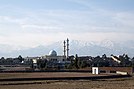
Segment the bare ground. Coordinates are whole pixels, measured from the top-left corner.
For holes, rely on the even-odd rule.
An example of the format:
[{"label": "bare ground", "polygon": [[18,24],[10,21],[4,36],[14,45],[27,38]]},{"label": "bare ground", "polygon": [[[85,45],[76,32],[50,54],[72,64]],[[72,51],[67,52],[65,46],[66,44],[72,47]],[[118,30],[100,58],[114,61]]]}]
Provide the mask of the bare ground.
[{"label": "bare ground", "polygon": [[[84,77],[95,76],[97,76],[90,73],[85,73],[71,72],[33,72],[31,73],[0,73],[0,79],[4,79],[7,78],[5,79],[10,78],[42,78],[57,77],[75,77],[73,76],[78,77]],[[109,74],[98,74],[100,75],[96,75],[99,76],[105,76]]]},{"label": "bare ground", "polygon": [[[105,79],[101,80],[103,79],[93,81],[91,80],[50,80],[34,81],[10,81],[0,82],[0,89],[134,89],[134,77],[130,77],[128,78],[117,78],[109,79]],[[11,77],[11,76],[5,74],[5,75],[2,76],[1,74],[0,73],[2,79],[3,77],[4,76],[6,76],[3,78],[9,77],[7,78]],[[17,73],[16,77],[25,76],[21,74],[19,76]],[[15,76],[15,75],[16,74],[12,75],[12,77]],[[38,75],[36,76],[38,76],[42,75],[40,74]],[[28,76],[30,76],[29,74]],[[50,77],[50,74],[49,75]]]}]

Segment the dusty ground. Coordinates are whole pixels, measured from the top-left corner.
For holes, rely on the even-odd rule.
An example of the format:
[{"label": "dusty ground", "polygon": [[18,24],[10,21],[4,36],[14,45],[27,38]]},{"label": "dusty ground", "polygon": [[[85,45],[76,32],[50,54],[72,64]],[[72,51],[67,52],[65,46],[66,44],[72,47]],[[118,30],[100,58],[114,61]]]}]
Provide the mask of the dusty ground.
[{"label": "dusty ground", "polygon": [[[134,77],[130,77],[128,78],[122,78],[106,79],[93,81],[89,80],[61,80],[63,81],[59,80],[50,80],[34,81],[6,81],[0,82],[0,89],[134,89]],[[0,74],[2,78],[4,75],[3,76]],[[8,76],[6,75],[5,75],[6,77]],[[8,77],[10,77],[9,74]]]},{"label": "dusty ground", "polygon": [[[34,73],[0,73],[0,79],[3,79],[7,78],[5,79],[10,78],[37,78],[52,77],[75,77],[73,76],[78,77],[84,77],[95,76],[97,76],[90,73],[84,73],[70,72],[38,72],[40,73],[36,72],[32,72]],[[97,75],[100,76],[105,76],[109,74],[99,74],[101,75]]]},{"label": "dusty ground", "polygon": [[37,82],[30,81],[26,82],[28,81],[18,82],[12,82],[8,83],[12,85],[0,85],[0,89],[134,89],[134,78],[122,78],[120,79],[114,79],[108,80],[110,79],[104,80],[99,80],[95,81],[87,80],[81,80],[73,81],[75,80],[61,81],[53,81],[55,80],[47,81],[35,81]]}]

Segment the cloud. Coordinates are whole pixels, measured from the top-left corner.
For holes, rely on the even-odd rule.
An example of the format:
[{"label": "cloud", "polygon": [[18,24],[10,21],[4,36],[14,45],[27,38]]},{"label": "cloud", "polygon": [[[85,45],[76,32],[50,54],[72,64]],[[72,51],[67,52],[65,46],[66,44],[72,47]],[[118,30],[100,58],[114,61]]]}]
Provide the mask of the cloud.
[{"label": "cloud", "polygon": [[20,26],[24,29],[30,29],[36,31],[34,30],[38,30],[35,32],[52,32],[52,30],[60,30],[61,28],[57,26],[53,26],[41,25],[32,25],[34,24],[30,25],[31,24],[27,25],[24,24]]},{"label": "cloud", "polygon": [[123,25],[125,26],[123,27],[127,27],[134,28],[134,24],[133,26],[134,20],[134,16],[133,18],[134,13],[130,12],[129,13],[127,12],[120,12],[122,13],[117,13],[115,17],[114,18],[116,21]]},{"label": "cloud", "polygon": [[[0,37],[1,43],[9,44],[26,46],[30,47],[31,46],[42,45],[46,45],[52,43],[56,41],[63,40],[69,37],[70,39],[92,41],[100,41],[104,39],[108,39],[120,41],[127,40],[133,40],[134,36],[133,34],[134,24],[133,26],[134,20],[134,13],[132,12],[120,12],[108,11],[104,9],[93,7],[84,1],[80,0],[76,0],[74,1],[85,6],[90,9],[83,10],[85,11],[79,10],[45,10],[47,9],[32,11],[34,10],[13,9],[8,8],[7,11],[5,7],[6,12],[10,11],[9,15],[0,15]],[[13,12],[17,12],[13,14],[10,13]],[[3,11],[0,8],[1,12]]]},{"label": "cloud", "polygon": [[[20,26],[23,31],[25,30],[28,31],[28,29],[34,29],[34,31],[37,32],[42,32],[40,31],[47,32],[75,32],[113,32],[132,32],[132,30],[130,29],[134,28],[132,22],[133,24],[133,15],[134,13],[131,13],[131,15],[129,15],[130,13],[128,12],[124,13],[108,11],[104,10],[95,10],[97,9],[90,11],[79,11],[55,10],[46,10],[32,11],[26,14],[24,14],[24,17],[16,18],[16,16],[5,16],[2,18],[6,21],[5,22],[12,24],[15,24],[19,26]],[[35,31],[36,29],[39,31]],[[0,20],[3,21],[1,18]],[[19,10],[18,12],[20,12]],[[27,10],[26,12],[28,12]],[[22,13],[21,15],[23,15]]]},{"label": "cloud", "polygon": [[91,0],[90,1],[88,0],[69,0],[67,1],[73,2],[77,4],[79,4],[83,6],[89,8],[87,9],[94,10],[92,9],[97,8],[91,4]]},{"label": "cloud", "polygon": [[52,42],[62,41],[66,39],[67,38],[69,38],[71,40],[76,40],[91,41],[102,41],[102,39],[105,40],[103,39],[108,39],[114,41],[119,41],[117,42],[123,41],[127,41],[125,40],[131,39],[133,38],[133,34],[127,33],[97,33],[99,32],[93,33],[67,33],[60,32],[56,33],[51,33],[43,34],[45,33],[39,34],[35,34],[37,33],[33,34],[33,33],[29,34],[31,33],[23,34],[24,35],[20,34],[14,36],[10,36],[6,37],[0,36],[0,44],[5,44],[14,45],[18,46],[16,45],[27,47],[32,47],[40,45],[48,45],[54,43]]}]

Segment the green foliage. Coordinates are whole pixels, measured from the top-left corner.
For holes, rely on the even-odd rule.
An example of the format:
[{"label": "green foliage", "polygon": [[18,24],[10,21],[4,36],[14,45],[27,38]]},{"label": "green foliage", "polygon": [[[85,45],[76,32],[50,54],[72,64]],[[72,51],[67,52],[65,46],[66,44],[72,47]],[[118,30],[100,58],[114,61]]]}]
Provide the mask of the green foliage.
[{"label": "green foliage", "polygon": [[74,59],[71,59],[71,64],[67,65],[66,66],[67,69],[78,69],[79,68],[78,63],[78,56],[77,53]]},{"label": "green foliage", "polygon": [[47,64],[47,62],[48,61],[44,60],[39,59],[38,61],[37,59],[37,65],[39,69],[41,69],[46,68]]},{"label": "green foliage", "polygon": [[1,60],[5,60],[5,58],[3,57],[1,57]]},{"label": "green foliage", "polygon": [[76,54],[74,58],[74,60],[71,60],[71,64],[65,67],[68,69],[76,69],[88,67],[90,65],[92,64],[90,64],[85,60],[79,58],[77,54]]},{"label": "green foliage", "polygon": [[131,60],[132,66],[133,68],[134,66],[134,56]]},{"label": "green foliage", "polygon": [[128,55],[124,54],[121,56],[119,56],[119,58],[121,61],[120,66],[126,66],[127,67],[132,66],[132,64],[130,60],[129,61],[130,57],[129,59]]},{"label": "green foliage", "polygon": [[20,54],[17,59],[21,62],[24,60]]},{"label": "green foliage", "polygon": [[78,57],[77,53],[75,57],[74,64],[74,65],[77,70],[79,68],[78,61]]},{"label": "green foliage", "polygon": [[79,68],[84,68],[88,66],[88,65],[86,61],[82,61],[80,62],[79,63]]},{"label": "green foliage", "polygon": [[74,69],[74,63],[70,63],[72,64],[66,65],[67,70],[68,69]]}]

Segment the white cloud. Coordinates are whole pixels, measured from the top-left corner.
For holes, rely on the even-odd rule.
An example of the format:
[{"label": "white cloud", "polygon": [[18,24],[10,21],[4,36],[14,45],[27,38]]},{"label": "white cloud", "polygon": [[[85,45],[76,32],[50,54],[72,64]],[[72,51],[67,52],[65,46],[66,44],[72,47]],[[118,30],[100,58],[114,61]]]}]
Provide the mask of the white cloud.
[{"label": "white cloud", "polygon": [[[134,27],[133,22],[134,24],[134,13],[132,12],[120,12],[108,11],[100,9],[94,8],[89,8],[93,10],[89,10],[82,11],[58,10],[49,10],[29,11],[22,10],[17,9],[17,13],[13,13],[21,16],[16,17],[16,15],[10,15],[12,16],[6,15],[1,15],[0,18],[0,34],[5,34],[0,36],[1,43],[9,44],[26,46],[30,47],[38,45],[45,45],[50,44],[57,41],[66,39],[68,37],[73,40],[73,39],[77,40],[77,39],[81,40],[92,41],[100,41],[104,39],[116,40],[117,41],[129,40],[133,40],[134,36],[133,37],[134,30],[133,32]],[[88,6],[84,1],[82,4]],[[82,0],[78,2],[80,4]]]},{"label": "white cloud", "polygon": [[48,45],[54,42],[66,40],[64,39],[69,38],[71,40],[76,40],[91,41],[102,41],[102,39],[107,39],[115,41],[124,41],[130,39],[134,37],[133,34],[123,33],[64,33],[60,32],[58,33],[53,33],[43,34],[45,33],[39,34],[29,34],[31,33],[25,34],[20,34],[13,36],[4,37],[0,36],[0,40],[1,40],[0,44],[4,44],[17,45],[28,47],[32,47],[40,45]]},{"label": "white cloud", "polygon": [[95,8],[96,8],[96,7],[92,5],[89,1],[90,0],[69,0],[67,1],[73,2],[77,4],[83,5],[84,6],[91,10]]},{"label": "white cloud", "polygon": [[[125,12],[120,12],[122,13],[117,13],[115,17],[114,17],[116,21],[117,21],[125,27],[132,28],[134,28],[134,23],[133,25],[134,21],[134,16],[133,18],[134,14],[134,13],[129,12],[131,13]],[[128,30],[129,30],[129,29],[128,28]],[[132,30],[132,29],[131,28],[131,30]]]}]

